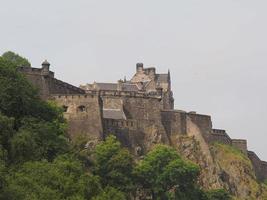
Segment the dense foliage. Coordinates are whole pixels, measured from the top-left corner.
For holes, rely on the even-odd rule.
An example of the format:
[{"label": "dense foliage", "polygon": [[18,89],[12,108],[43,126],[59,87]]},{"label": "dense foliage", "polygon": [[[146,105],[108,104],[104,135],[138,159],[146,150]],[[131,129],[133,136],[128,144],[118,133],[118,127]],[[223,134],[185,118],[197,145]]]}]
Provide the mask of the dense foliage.
[{"label": "dense foliage", "polygon": [[87,141],[82,137],[71,141],[66,134],[66,123],[63,118],[62,110],[52,103],[42,101],[38,95],[38,91],[20,74],[16,70],[17,65],[7,59],[0,57],[0,200],[117,200],[132,199],[136,197],[145,196],[160,200],[175,199],[193,200],[228,199],[228,194],[223,191],[217,191],[203,192],[198,186],[196,181],[198,176],[199,170],[196,165],[182,159],[173,148],[159,144],[140,161],[136,161],[127,149],[122,147],[114,136],[110,136],[96,146],[93,150],[85,148]]},{"label": "dense foliage", "polygon": [[17,54],[11,51],[8,51],[2,54],[2,58],[6,59],[7,61],[11,62],[16,66],[18,67],[23,66],[30,67],[31,65],[29,61],[25,58],[24,58]]}]

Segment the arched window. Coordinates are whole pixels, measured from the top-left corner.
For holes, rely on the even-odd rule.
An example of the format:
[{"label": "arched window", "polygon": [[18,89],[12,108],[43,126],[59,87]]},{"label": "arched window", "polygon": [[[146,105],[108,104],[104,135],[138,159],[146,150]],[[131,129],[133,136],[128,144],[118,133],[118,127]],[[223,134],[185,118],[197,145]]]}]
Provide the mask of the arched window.
[{"label": "arched window", "polygon": [[66,105],[62,106],[63,110],[63,112],[67,112],[68,110],[68,106],[64,106]]},{"label": "arched window", "polygon": [[82,105],[78,107],[78,112],[86,112],[86,107]]}]

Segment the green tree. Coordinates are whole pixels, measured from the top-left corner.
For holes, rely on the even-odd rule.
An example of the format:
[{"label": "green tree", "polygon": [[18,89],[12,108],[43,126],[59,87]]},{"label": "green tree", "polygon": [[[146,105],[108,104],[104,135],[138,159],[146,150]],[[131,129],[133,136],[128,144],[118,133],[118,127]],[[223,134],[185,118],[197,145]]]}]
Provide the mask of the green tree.
[{"label": "green tree", "polygon": [[97,145],[95,151],[94,155],[95,159],[95,166],[94,173],[100,177],[101,177],[101,182],[104,187],[111,186],[122,191],[128,192],[133,189],[132,173],[133,165],[134,165],[132,156],[127,149],[121,147],[121,144],[116,140],[115,136],[108,136],[106,140]]},{"label": "green tree", "polygon": [[30,63],[26,58],[22,57],[19,55],[11,51],[9,51],[5,52],[3,55],[2,53],[2,57],[6,60],[10,61],[11,62],[16,66],[18,67],[23,66],[25,66],[30,67],[31,65]]},{"label": "green tree", "polygon": [[207,194],[208,200],[231,200],[231,196],[226,191],[222,189],[217,189],[219,190],[212,190],[207,192]]},{"label": "green tree", "polygon": [[100,193],[101,189],[98,178],[94,176],[86,174],[83,168],[81,163],[77,160],[68,156],[61,156],[53,161],[52,163],[46,161],[34,162],[29,162],[24,164],[13,173],[7,177],[7,185],[2,193],[0,199],[11,200],[18,200],[16,199],[25,200],[51,200],[49,199],[58,200],[68,200],[72,199],[81,200],[89,200],[93,197]]},{"label": "green tree", "polygon": [[0,113],[0,145],[3,149],[8,150],[10,150],[10,140],[13,136],[15,132],[14,129],[14,118],[10,118],[6,116],[5,116]]},{"label": "green tree", "polygon": [[1,113],[9,117],[15,117],[15,125],[18,126],[21,119],[26,116],[29,117],[29,116],[41,119],[48,121],[54,121],[60,117],[58,108],[56,108],[53,104],[42,101],[39,97],[37,89],[32,86],[26,79],[23,75],[17,72],[12,63],[0,57],[0,113]]},{"label": "green tree", "polygon": [[67,152],[69,147],[67,139],[64,130],[60,129],[56,124],[52,122],[40,121],[34,118],[27,118],[22,122],[22,126],[19,130],[11,140],[11,156],[13,163],[19,163],[27,161],[39,160],[46,159],[51,161],[58,155]]},{"label": "green tree", "polygon": [[199,173],[199,168],[195,165],[189,162],[184,161],[177,153],[175,149],[162,145],[157,145],[152,151],[148,153],[145,157],[136,167],[134,171],[136,176],[137,182],[140,186],[139,187],[149,191],[153,199],[162,199],[160,200],[168,199],[168,191],[175,191],[175,199],[199,199],[199,197],[190,198],[194,192],[199,195],[195,186],[195,182]]},{"label": "green tree", "polygon": [[127,199],[125,195],[125,194],[120,191],[117,190],[117,189],[110,187],[105,188],[98,196],[97,196],[92,199],[95,200],[125,200]]}]

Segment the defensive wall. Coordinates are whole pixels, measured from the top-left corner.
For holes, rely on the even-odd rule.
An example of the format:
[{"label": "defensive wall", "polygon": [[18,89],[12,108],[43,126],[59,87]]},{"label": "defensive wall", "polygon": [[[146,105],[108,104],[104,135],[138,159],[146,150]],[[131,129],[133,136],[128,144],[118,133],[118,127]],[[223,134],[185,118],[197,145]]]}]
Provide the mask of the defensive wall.
[{"label": "defensive wall", "polygon": [[257,179],[261,181],[265,180],[267,177],[267,163],[263,161],[261,161],[261,159],[252,151],[248,151],[248,156],[251,161],[256,174]]},{"label": "defensive wall", "polygon": [[73,137],[80,134],[85,135],[89,138],[99,140],[103,139],[103,125],[102,118],[103,120],[102,103],[100,97],[96,94],[94,95],[82,94],[80,95],[52,95],[51,99],[52,99],[60,106],[64,109],[64,116],[68,122],[68,131],[70,136]]},{"label": "defensive wall", "polygon": [[43,65],[42,68],[22,67],[18,68],[18,72],[19,71],[26,76],[26,77],[33,85],[39,89],[41,98],[43,99],[47,99],[49,98],[51,94],[85,94],[84,90],[81,89],[65,82],[58,80],[54,77],[54,72],[49,71],[49,66]]},{"label": "defensive wall", "polygon": [[[100,140],[104,138],[109,134],[115,134],[121,141],[126,146],[137,155],[141,155],[147,151],[153,144],[160,143],[170,144],[171,137],[180,134],[187,134],[191,135],[197,132],[201,134],[207,143],[219,142],[236,147],[248,156],[251,161],[257,177],[261,181],[267,178],[267,162],[261,161],[255,153],[247,150],[247,140],[231,139],[228,135],[225,130],[215,129],[212,128],[211,116],[198,114],[194,112],[188,112],[171,109],[167,110],[166,102],[170,102],[172,95],[166,96],[161,89],[153,92],[141,91],[123,91],[119,90],[115,91],[102,91],[90,90],[85,92],[84,90],[54,78],[54,73],[49,70],[50,63],[44,62],[41,68],[21,67],[17,69],[25,75],[28,80],[40,90],[40,94],[43,99],[53,99],[65,110],[64,115],[68,122],[68,132],[71,137],[81,134],[88,136],[91,139]],[[118,109],[124,112],[126,119],[105,119],[103,116],[103,109]]]}]

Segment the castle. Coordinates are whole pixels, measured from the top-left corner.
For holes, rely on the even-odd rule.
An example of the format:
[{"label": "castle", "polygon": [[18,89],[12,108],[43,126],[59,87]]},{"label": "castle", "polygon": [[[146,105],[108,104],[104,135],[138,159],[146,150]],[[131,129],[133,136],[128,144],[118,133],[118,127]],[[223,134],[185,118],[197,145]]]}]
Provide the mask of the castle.
[{"label": "castle", "polygon": [[171,77],[170,72],[163,74],[158,74],[155,67],[145,69],[142,63],[136,64],[136,72],[131,80],[120,80],[116,83],[96,83],[88,84],[77,87],[56,79],[53,72],[50,71],[50,64],[46,61],[44,61],[41,68],[20,67],[19,71],[24,74],[32,84],[39,88],[41,97],[45,100],[49,99],[53,100],[64,109],[64,116],[68,120],[69,128],[68,132],[71,137],[81,134],[86,136],[92,140],[101,140],[109,134],[113,134],[127,147],[137,156],[143,155],[153,144],[157,143],[172,144],[172,139],[178,135],[200,135],[206,143],[219,142],[233,146],[239,149],[251,159],[256,175],[259,180],[263,180],[267,179],[267,162],[261,161],[254,152],[248,151],[247,146],[247,141],[239,139],[231,139],[225,131],[212,128],[211,116],[199,114],[195,112],[188,112],[174,109],[174,104],[173,93],[171,89]]}]

